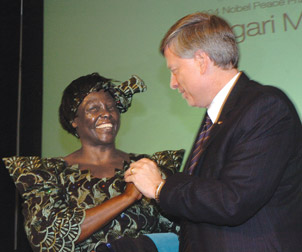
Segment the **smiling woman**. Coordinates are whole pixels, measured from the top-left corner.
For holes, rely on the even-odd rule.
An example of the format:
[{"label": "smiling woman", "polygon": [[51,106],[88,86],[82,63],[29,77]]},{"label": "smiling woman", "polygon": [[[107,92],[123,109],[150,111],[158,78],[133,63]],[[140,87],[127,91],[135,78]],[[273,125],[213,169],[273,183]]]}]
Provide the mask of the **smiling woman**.
[{"label": "smiling woman", "polygon": [[120,123],[120,113],[116,107],[115,102],[112,96],[107,92],[103,90],[91,93],[85,97],[83,101],[78,108],[76,116],[71,125],[77,130],[77,133],[83,145],[87,145],[96,144],[99,142],[103,144],[114,144],[114,141],[119,129]]},{"label": "smiling woman", "polygon": [[151,155],[127,153],[115,148],[115,141],[120,125],[120,113],[126,112],[131,105],[132,95],[147,90],[144,83],[138,76],[132,76],[129,80],[117,85],[110,79],[105,78],[95,73],[75,79],[64,91],[59,111],[61,124],[64,129],[78,138],[81,143],[81,148],[63,158],[13,157],[4,159],[6,166],[15,182],[16,186],[24,199],[23,211],[25,218],[25,229],[29,240],[34,251],[104,251],[115,246],[115,251],[158,251],[152,240],[143,234],[166,232],[178,233],[179,227],[166,216],[162,215],[155,201],[143,197],[133,184],[124,182],[124,174],[131,163],[145,157],[149,158],[155,162],[161,167],[162,177],[166,177],[178,171],[181,166],[184,151],[162,151]]}]

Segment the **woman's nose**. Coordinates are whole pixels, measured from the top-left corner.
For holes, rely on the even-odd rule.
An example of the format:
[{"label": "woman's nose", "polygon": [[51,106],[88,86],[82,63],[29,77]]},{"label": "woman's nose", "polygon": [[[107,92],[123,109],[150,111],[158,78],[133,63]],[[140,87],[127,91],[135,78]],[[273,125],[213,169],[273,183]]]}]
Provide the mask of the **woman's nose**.
[{"label": "woman's nose", "polygon": [[103,118],[109,118],[110,117],[110,113],[108,109],[105,108],[101,111],[100,116]]}]

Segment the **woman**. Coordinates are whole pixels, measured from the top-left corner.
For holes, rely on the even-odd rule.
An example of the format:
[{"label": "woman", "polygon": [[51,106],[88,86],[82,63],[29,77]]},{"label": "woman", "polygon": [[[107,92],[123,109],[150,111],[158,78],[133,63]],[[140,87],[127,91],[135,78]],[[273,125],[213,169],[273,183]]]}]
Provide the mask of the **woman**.
[{"label": "woman", "polygon": [[13,157],[4,159],[6,166],[14,180],[17,188],[24,199],[23,212],[25,219],[25,230],[34,251],[93,251],[104,246],[109,248],[114,245],[113,241],[122,237],[136,238],[143,234],[158,232],[178,232],[178,226],[162,215],[154,202],[143,197],[133,184],[125,183],[123,177],[125,172],[131,163],[143,157],[147,157],[155,161],[162,169],[162,177],[167,176],[177,171],[180,167],[184,151],[165,151],[156,153],[152,156],[126,153],[115,148],[115,139],[120,126],[120,113],[125,113],[130,106],[133,94],[145,91],[146,87],[141,79],[135,76],[120,85],[115,85],[112,80],[94,73],[74,80],[64,91],[59,111],[61,126],[80,140],[81,148],[63,158]]}]

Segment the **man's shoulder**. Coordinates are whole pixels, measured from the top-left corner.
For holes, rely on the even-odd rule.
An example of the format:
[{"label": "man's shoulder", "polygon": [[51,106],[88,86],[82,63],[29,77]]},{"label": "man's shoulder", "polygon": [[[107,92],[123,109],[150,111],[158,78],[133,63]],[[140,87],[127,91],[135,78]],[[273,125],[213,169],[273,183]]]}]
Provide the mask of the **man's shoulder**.
[{"label": "man's shoulder", "polygon": [[283,101],[290,102],[290,100],[285,92],[280,88],[276,86],[272,85],[263,84],[255,80],[251,79],[244,73],[243,72],[239,79],[237,84],[236,84],[232,93],[240,99],[240,101],[244,101],[244,103],[253,103],[257,101],[258,100],[269,98],[278,100]]}]

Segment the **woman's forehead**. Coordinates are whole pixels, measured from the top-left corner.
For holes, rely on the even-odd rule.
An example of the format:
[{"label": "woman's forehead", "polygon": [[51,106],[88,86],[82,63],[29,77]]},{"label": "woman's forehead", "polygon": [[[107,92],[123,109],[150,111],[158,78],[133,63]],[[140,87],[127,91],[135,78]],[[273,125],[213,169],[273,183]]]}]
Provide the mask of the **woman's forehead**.
[{"label": "woman's forehead", "polygon": [[102,90],[99,91],[91,92],[83,99],[82,104],[85,104],[92,101],[110,102],[116,103],[114,99],[109,92]]}]

